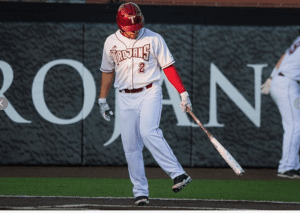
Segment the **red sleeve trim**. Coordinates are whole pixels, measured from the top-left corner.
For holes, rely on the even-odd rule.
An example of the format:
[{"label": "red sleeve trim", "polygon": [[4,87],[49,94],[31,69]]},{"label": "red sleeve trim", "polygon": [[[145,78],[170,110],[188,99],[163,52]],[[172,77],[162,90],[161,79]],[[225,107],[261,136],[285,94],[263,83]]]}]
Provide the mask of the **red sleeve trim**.
[{"label": "red sleeve trim", "polygon": [[178,92],[179,93],[185,92],[186,90],[179,75],[179,74],[175,68],[173,64],[164,69],[163,70],[166,76],[170,82],[176,89]]}]

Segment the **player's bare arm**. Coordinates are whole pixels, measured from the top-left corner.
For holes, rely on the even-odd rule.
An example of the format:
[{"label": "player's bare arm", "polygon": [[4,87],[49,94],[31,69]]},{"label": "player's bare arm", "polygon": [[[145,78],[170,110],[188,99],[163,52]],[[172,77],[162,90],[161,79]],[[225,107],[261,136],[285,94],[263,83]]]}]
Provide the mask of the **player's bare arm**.
[{"label": "player's bare arm", "polygon": [[276,75],[284,57],[285,57],[286,53],[284,54],[283,54],[275,66],[269,78],[267,78],[267,79],[261,86],[261,90],[262,94],[265,94],[266,95],[270,93],[270,90],[272,81],[272,77]]},{"label": "player's bare arm", "polygon": [[277,68],[275,69],[279,69],[280,66],[284,57],[285,57],[286,53],[284,53],[281,57],[277,63],[275,67]]},{"label": "player's bare arm", "polygon": [[113,115],[113,112],[111,111],[109,106],[106,101],[106,98],[108,95],[113,82],[115,71],[107,73],[108,72],[102,72],[100,88],[100,96],[98,100],[99,105],[100,109],[100,112],[102,116],[105,120],[110,121],[110,116],[108,115]]},{"label": "player's bare arm", "polygon": [[100,97],[98,98],[106,98],[108,95],[110,90],[113,83],[114,76],[115,72],[114,71],[112,72],[108,72],[110,73],[104,72],[102,72],[100,88]]}]

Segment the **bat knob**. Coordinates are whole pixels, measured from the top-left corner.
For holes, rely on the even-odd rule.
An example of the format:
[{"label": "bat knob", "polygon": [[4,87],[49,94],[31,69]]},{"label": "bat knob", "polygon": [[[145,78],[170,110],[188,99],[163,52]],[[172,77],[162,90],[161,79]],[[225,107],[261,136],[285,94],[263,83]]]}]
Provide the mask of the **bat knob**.
[{"label": "bat knob", "polygon": [[245,172],[244,171],[240,173],[239,172],[238,176],[242,176]]}]

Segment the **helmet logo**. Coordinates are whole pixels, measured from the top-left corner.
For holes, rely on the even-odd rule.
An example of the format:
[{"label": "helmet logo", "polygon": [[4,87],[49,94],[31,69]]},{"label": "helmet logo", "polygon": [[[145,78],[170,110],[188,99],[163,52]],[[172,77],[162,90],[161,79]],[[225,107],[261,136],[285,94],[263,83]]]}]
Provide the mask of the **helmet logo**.
[{"label": "helmet logo", "polygon": [[134,24],[134,20],[136,16],[131,16],[127,18],[131,19],[132,23],[133,24]]}]

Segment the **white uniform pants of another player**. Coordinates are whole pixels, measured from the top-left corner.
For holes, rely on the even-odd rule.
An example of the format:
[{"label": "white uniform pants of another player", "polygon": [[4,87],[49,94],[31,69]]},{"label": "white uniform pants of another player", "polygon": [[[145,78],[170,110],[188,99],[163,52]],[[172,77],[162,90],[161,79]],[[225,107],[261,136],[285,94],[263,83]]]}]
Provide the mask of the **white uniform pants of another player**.
[{"label": "white uniform pants of another player", "polygon": [[142,92],[136,93],[119,93],[118,97],[119,101],[121,133],[122,142],[128,166],[129,173],[131,181],[133,184],[133,193],[134,197],[143,196],[149,196],[148,183],[145,175],[145,171],[142,151],[144,146],[145,145],[161,168],[173,179],[178,176],[185,173],[182,167],[173,153],[170,147],[163,136],[161,129],[159,129],[162,107],[162,92],[161,87],[158,82],[154,82],[151,88],[143,90]]},{"label": "white uniform pants of another player", "polygon": [[300,168],[299,157],[300,133],[300,110],[294,106],[294,102],[296,98],[300,97],[300,88],[297,82],[284,76],[276,76],[272,81],[270,93],[278,107],[282,118],[282,122],[284,133],[283,137],[282,158],[279,163],[278,171],[279,173],[294,169],[297,170]]}]

